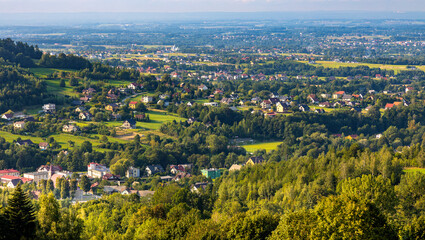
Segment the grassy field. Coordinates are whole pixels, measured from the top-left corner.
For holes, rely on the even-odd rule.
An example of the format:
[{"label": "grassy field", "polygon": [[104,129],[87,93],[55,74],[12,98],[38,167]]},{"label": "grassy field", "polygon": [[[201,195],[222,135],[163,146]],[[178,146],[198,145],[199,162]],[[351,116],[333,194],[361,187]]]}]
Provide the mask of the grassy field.
[{"label": "grassy field", "polygon": [[146,114],[148,114],[151,122],[137,122],[136,127],[139,127],[143,129],[150,130],[158,130],[163,123],[165,123],[170,122],[174,120],[178,122],[181,121],[186,121],[187,119],[172,115],[167,114],[169,113],[154,111],[150,111]]},{"label": "grassy field", "polygon": [[274,142],[272,142],[258,143],[246,145],[242,145],[242,147],[246,149],[246,151],[251,152],[255,152],[255,151],[263,149],[269,152],[272,150],[276,150],[277,148],[282,142],[278,141]]},{"label": "grassy field", "polygon": [[425,174],[425,168],[420,168],[411,167],[407,168],[403,168],[405,169],[403,171],[407,173],[412,172],[419,172]]},{"label": "grassy field", "polygon": [[[75,142],[75,146],[80,146],[84,141],[88,141],[91,142],[94,148],[99,151],[105,151],[105,149],[97,148],[96,145],[97,147],[100,143],[100,139],[95,139],[79,136],[75,136],[70,134],[62,133],[56,133],[51,135],[62,147],[63,148],[69,148],[68,141],[72,141]],[[45,140],[39,137],[36,137],[17,135],[4,131],[0,131],[0,136],[6,139],[6,141],[11,142],[19,137],[24,140],[29,139],[35,143],[37,144],[41,142],[45,142]],[[124,143],[127,141],[120,139],[107,136],[110,142],[115,142]],[[91,135],[92,137],[96,136],[100,138],[102,136],[100,135]]]},{"label": "grassy field", "polygon": [[[316,64],[312,64],[310,65],[318,66],[322,66],[326,68],[331,68],[348,67],[367,66],[371,68],[378,68],[388,70],[394,70],[395,74],[397,74],[402,70],[408,70],[406,65],[388,65],[380,64],[360,63],[344,63],[329,61],[316,61]],[[416,68],[425,71],[425,66],[416,66]],[[308,63],[305,61],[301,61],[299,62]]]}]

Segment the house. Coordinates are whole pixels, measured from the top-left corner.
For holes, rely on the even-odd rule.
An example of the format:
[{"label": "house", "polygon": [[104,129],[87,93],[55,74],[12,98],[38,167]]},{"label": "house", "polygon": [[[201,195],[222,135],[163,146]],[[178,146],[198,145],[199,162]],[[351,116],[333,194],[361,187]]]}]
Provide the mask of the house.
[{"label": "house", "polygon": [[310,108],[306,105],[300,105],[299,107],[299,111],[300,110],[304,112],[310,111]]},{"label": "house", "polygon": [[321,94],[320,97],[325,99],[330,98],[330,94]]},{"label": "house", "polygon": [[49,103],[44,105],[43,106],[42,108],[45,113],[54,113],[56,109],[56,105],[54,104]]},{"label": "house", "polygon": [[96,93],[96,90],[92,88],[87,88],[89,89],[85,89],[81,92],[85,95],[90,95]]},{"label": "house", "polygon": [[199,193],[200,191],[204,191],[209,183],[207,182],[199,182],[197,183],[196,183],[192,185],[190,190],[192,191],[190,192]]},{"label": "house", "polygon": [[92,118],[93,117],[92,114],[91,114],[88,112],[81,112],[79,115],[79,119],[82,120],[90,121]]},{"label": "house", "polygon": [[110,173],[110,170],[106,166],[96,163],[93,162],[88,165],[88,169],[87,176],[94,178],[102,178],[105,174]]},{"label": "house", "polygon": [[178,173],[177,173],[175,177],[172,179],[175,181],[180,181],[182,179],[186,178],[190,178],[191,176],[192,175],[186,172],[180,172]]},{"label": "house", "polygon": [[188,119],[187,122],[188,124],[192,124],[197,121],[196,120],[194,117],[193,117],[192,117]]},{"label": "house", "polygon": [[109,104],[104,108],[109,111],[113,111],[113,112],[117,110],[119,107],[119,105],[115,103],[111,103],[113,104]]},{"label": "house", "polygon": [[75,112],[80,113],[81,112],[85,112],[86,110],[87,109],[83,106],[80,106],[76,108],[75,111]]},{"label": "house", "polygon": [[220,177],[221,175],[221,170],[216,168],[212,168],[208,169],[202,169],[201,171],[202,175],[208,178],[215,179]]},{"label": "house", "polygon": [[412,87],[406,87],[405,89],[405,93],[411,92],[415,89]]},{"label": "house", "polygon": [[195,102],[191,101],[189,101],[189,103],[188,101],[186,105],[191,107],[194,106]]},{"label": "house", "polygon": [[103,180],[112,181],[120,180],[120,176],[112,174],[113,173],[107,173],[103,175],[102,178]]},{"label": "house", "polygon": [[265,159],[261,156],[257,156],[259,157],[250,157],[246,163],[247,166],[251,166],[256,164],[260,164],[265,162]]},{"label": "house", "polygon": [[342,100],[345,101],[351,101],[352,95],[346,94],[345,93],[342,97]]},{"label": "house", "polygon": [[25,126],[25,122],[23,121],[17,121],[19,122],[15,122],[13,125],[15,129],[23,129]]},{"label": "house", "polygon": [[325,113],[325,110],[323,109],[315,109],[314,112],[317,113]]},{"label": "house", "polygon": [[35,144],[30,140],[29,139],[27,140],[20,140],[16,141],[16,144],[20,146],[27,146]]},{"label": "house", "polygon": [[339,99],[342,98],[345,93],[345,91],[337,91],[339,92],[335,92],[333,95],[334,100],[335,99]]},{"label": "house", "polygon": [[285,102],[284,103],[280,102],[279,101],[276,105],[276,110],[278,113],[282,113],[287,111],[289,109],[289,105]]},{"label": "house", "polygon": [[111,194],[117,192],[121,194],[123,194],[123,192],[127,190],[127,186],[104,186],[103,191],[106,194]]},{"label": "house", "polygon": [[326,101],[327,102],[323,102],[319,104],[319,107],[327,107],[327,108],[331,107],[331,104],[330,103]]},{"label": "house", "polygon": [[203,103],[203,106],[210,106],[217,107],[218,105],[218,103],[216,102],[209,102],[207,103]]},{"label": "house", "polygon": [[186,171],[192,168],[192,164],[180,164],[178,165],[171,165],[170,167],[170,171],[172,174],[176,174],[182,172],[188,172]]},{"label": "house", "polygon": [[198,85],[198,90],[204,91],[209,89],[208,88],[208,87],[203,84],[199,86]]},{"label": "house", "polygon": [[316,96],[317,95],[311,94],[306,98],[313,104],[315,104],[319,103],[319,101]]},{"label": "house", "polygon": [[34,172],[24,173],[24,178],[28,178],[33,180],[33,181],[37,183],[41,180],[48,180],[49,178],[49,172],[44,172],[44,171],[42,172]]},{"label": "house", "polygon": [[139,84],[132,82],[134,83],[130,83],[127,87],[129,89],[135,90],[139,88]]},{"label": "house", "polygon": [[149,96],[143,96],[141,99],[142,102],[145,103],[151,103],[153,101],[153,97]]},{"label": "house", "polygon": [[13,114],[3,114],[2,117],[2,119],[8,120],[8,121],[12,120],[13,116]]},{"label": "house", "polygon": [[129,102],[129,108],[132,109],[136,109],[136,107],[138,103],[137,101],[133,101]]},{"label": "house", "polygon": [[136,127],[136,121],[133,119],[128,119],[130,120],[125,120],[121,127],[125,129],[135,129]]},{"label": "house", "polygon": [[63,132],[74,132],[78,131],[78,127],[74,125],[68,124],[70,125],[64,125],[62,129]]},{"label": "house", "polygon": [[233,164],[229,169],[229,171],[237,171],[241,170],[242,166],[243,165],[237,164]]},{"label": "house", "polygon": [[4,175],[17,176],[21,175],[19,174],[21,173],[17,170],[13,169],[3,169],[5,170],[0,170],[0,177]]},{"label": "house", "polygon": [[145,170],[148,176],[155,175],[153,174],[165,172],[161,165],[149,165],[147,166],[146,166]]},{"label": "house", "polygon": [[140,176],[140,169],[135,167],[129,167],[127,171],[126,170],[126,175],[124,175],[128,178],[132,177],[137,178],[141,177]]},{"label": "house", "polygon": [[49,146],[49,143],[45,142],[41,142],[40,144],[39,142],[39,148],[42,150],[47,150]]},{"label": "house", "polygon": [[165,100],[169,98],[170,96],[167,94],[163,94],[159,95],[159,97],[161,100]]},{"label": "house", "polygon": [[37,167],[37,172],[45,172],[52,171],[54,173],[60,171],[64,170],[63,169],[61,166],[57,165],[53,165],[49,164],[50,165],[41,165],[38,169]]},{"label": "house", "polygon": [[260,104],[263,109],[269,109],[271,108],[271,104],[272,104],[270,100],[265,100],[260,103],[262,104]]},{"label": "house", "polygon": [[220,103],[228,105],[234,102],[233,101],[231,98],[222,98],[222,101],[221,99]]},{"label": "house", "polygon": [[145,117],[146,117],[144,113],[140,114],[136,114],[134,117],[137,121],[141,121],[145,119]]},{"label": "house", "polygon": [[90,95],[86,95],[88,96],[80,97],[80,101],[83,103],[89,102],[93,97]]},{"label": "house", "polygon": [[16,176],[7,175],[3,175],[2,177],[1,175],[1,182],[2,184],[6,184],[8,188],[15,188],[21,181],[20,177]]},{"label": "house", "polygon": [[251,99],[251,103],[256,104],[261,101],[261,98],[257,97],[255,97]]}]

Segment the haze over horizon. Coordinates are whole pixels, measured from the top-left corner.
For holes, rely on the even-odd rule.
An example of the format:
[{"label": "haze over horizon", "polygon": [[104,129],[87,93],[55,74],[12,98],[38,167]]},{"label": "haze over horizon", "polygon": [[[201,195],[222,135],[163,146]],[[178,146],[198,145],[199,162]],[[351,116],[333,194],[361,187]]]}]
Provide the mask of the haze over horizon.
[{"label": "haze over horizon", "polygon": [[131,12],[171,12],[175,13],[194,12],[260,12],[264,11],[283,12],[322,11],[377,11],[404,12],[413,11],[417,12],[425,11],[425,1],[417,0],[356,0],[352,1],[346,0],[303,0],[299,1],[283,0],[217,0],[213,1],[203,0],[123,0],[119,1],[109,0],[0,0],[0,13],[56,13],[60,12],[65,13],[90,12],[112,12],[116,13]]}]

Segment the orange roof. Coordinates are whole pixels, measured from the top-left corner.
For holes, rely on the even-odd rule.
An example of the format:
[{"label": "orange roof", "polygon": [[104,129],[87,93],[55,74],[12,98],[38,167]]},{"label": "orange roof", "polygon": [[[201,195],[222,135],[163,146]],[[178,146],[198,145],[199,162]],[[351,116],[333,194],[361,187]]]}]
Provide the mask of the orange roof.
[{"label": "orange roof", "polygon": [[139,102],[135,101],[132,101],[128,104],[137,104]]},{"label": "orange roof", "polygon": [[13,176],[9,175],[4,175],[0,177],[3,179],[10,179],[11,180],[16,179],[20,179],[20,177]]},{"label": "orange roof", "polygon": [[385,108],[391,108],[395,105],[393,104],[387,103],[385,106]]},{"label": "orange roof", "polygon": [[398,106],[402,104],[402,102],[394,102],[393,104],[394,106]]},{"label": "orange roof", "polygon": [[345,91],[339,91],[334,94],[340,94],[341,95],[345,94]]},{"label": "orange roof", "polygon": [[18,173],[20,172],[14,169],[6,169],[4,170],[0,170],[0,174],[14,173]]}]

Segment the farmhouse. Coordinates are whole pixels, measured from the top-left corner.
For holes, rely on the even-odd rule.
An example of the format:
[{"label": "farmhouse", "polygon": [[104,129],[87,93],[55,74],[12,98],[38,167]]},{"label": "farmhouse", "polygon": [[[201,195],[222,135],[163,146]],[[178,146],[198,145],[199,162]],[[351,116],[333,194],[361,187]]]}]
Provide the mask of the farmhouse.
[{"label": "farmhouse", "polygon": [[122,128],[127,129],[135,129],[136,127],[136,121],[132,119],[128,119],[130,120],[125,120],[123,124],[122,123]]}]

